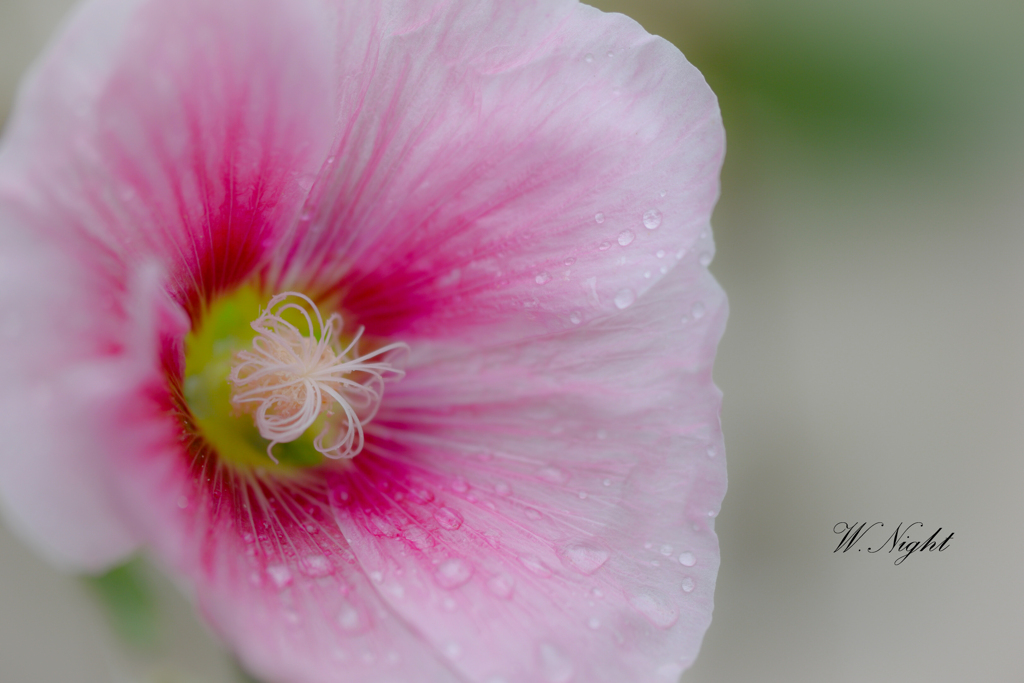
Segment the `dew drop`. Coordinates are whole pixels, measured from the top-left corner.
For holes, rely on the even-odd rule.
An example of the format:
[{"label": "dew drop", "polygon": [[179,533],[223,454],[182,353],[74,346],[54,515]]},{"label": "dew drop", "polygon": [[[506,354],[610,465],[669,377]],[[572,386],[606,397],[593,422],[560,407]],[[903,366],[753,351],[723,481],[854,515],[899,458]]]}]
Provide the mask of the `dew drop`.
[{"label": "dew drop", "polygon": [[572,661],[568,656],[555,646],[549,643],[541,643],[539,647],[540,664],[543,677],[549,683],[567,683],[572,678],[575,671]]},{"label": "dew drop", "polygon": [[573,311],[569,317],[570,322],[574,325],[580,324],[582,320],[582,314],[578,311]]},{"label": "dew drop", "polygon": [[469,489],[469,484],[463,477],[457,477],[452,481],[451,486],[452,490],[458,493],[466,493]]},{"label": "dew drop", "polygon": [[696,320],[701,319],[705,315],[706,311],[704,304],[700,302],[697,302],[692,305],[691,312],[692,317]]},{"label": "dew drop", "polygon": [[590,575],[597,571],[609,558],[609,553],[602,549],[583,544],[573,544],[564,547],[561,554],[563,562],[583,575]]},{"label": "dew drop", "polygon": [[540,285],[546,284],[547,282],[551,281],[552,277],[548,272],[540,272],[535,278],[535,282]]},{"label": "dew drop", "polygon": [[436,580],[441,587],[447,589],[452,589],[460,586],[466,583],[471,577],[473,570],[471,566],[465,561],[459,558],[451,558],[443,562],[439,565],[435,575]]},{"label": "dew drop", "polygon": [[626,229],[619,234],[617,239],[618,243],[622,246],[627,246],[633,242],[635,238],[635,234],[632,230]]},{"label": "dew drop", "polygon": [[681,587],[684,592],[689,593],[693,591],[695,587],[695,583],[693,579],[689,577],[687,577],[682,580]]},{"label": "dew drop", "polygon": [[717,453],[715,446],[712,445],[707,447],[706,452],[706,453],[709,458],[713,458],[716,457]]},{"label": "dew drop", "polygon": [[453,598],[449,597],[445,597],[442,601],[442,607],[445,611],[450,612],[454,612],[457,608],[457,604]]},{"label": "dew drop", "polygon": [[463,522],[462,516],[457,512],[446,507],[442,507],[435,511],[434,516],[438,523],[444,528],[450,530],[456,530],[460,528]]},{"label": "dew drop", "polygon": [[600,628],[601,624],[600,620],[596,617],[590,617],[587,622],[589,629],[596,630]]},{"label": "dew drop", "polygon": [[187,496],[180,496],[177,500],[177,505],[180,509],[184,509],[188,507],[189,502]]},{"label": "dew drop", "polygon": [[551,576],[551,572],[537,557],[530,555],[526,555],[519,558],[521,564],[533,573],[538,576],[546,578]]},{"label": "dew drop", "polygon": [[568,267],[574,265],[576,261],[576,257],[569,257],[564,260],[564,265]]},{"label": "dew drop", "polygon": [[460,657],[462,652],[461,648],[458,643],[452,642],[448,642],[444,647],[444,654],[450,659],[454,660]]},{"label": "dew drop", "polygon": [[420,504],[424,504],[434,501],[434,496],[430,490],[424,489],[412,489],[409,493],[411,499]]},{"label": "dew drop", "polygon": [[513,576],[505,574],[500,574],[490,578],[487,582],[487,586],[492,594],[503,599],[507,599],[511,597],[513,593],[515,584]]},{"label": "dew drop", "polygon": [[307,532],[307,533],[314,534],[318,532],[319,530],[317,526],[311,523],[309,523],[303,526]]},{"label": "dew drop", "polygon": [[378,584],[382,583],[383,579],[383,573],[379,571],[373,571],[369,573],[369,576],[373,582]]},{"label": "dew drop", "polygon": [[540,512],[533,508],[527,508],[525,512],[526,517],[531,520],[535,521],[539,520],[543,517]]},{"label": "dew drop", "polygon": [[272,565],[266,569],[267,573],[270,577],[276,588],[283,589],[292,583],[293,577],[289,568],[284,565]]},{"label": "dew drop", "polygon": [[610,243],[606,241],[603,241],[598,244],[598,249],[602,251],[606,251],[607,250],[611,247]]},{"label": "dew drop", "polygon": [[678,619],[678,611],[674,605],[653,591],[643,591],[631,597],[629,601],[631,605],[657,627],[664,629],[671,627]]},{"label": "dew drop", "polygon": [[494,487],[495,493],[500,496],[509,496],[511,493],[511,488],[507,483],[503,482],[498,482]]},{"label": "dew drop", "polygon": [[671,555],[673,549],[671,545],[666,544],[660,548],[660,552],[663,556],[667,557]]},{"label": "dew drop", "polygon": [[578,498],[582,500],[586,500],[588,498],[588,494],[584,491],[579,491],[577,494]]},{"label": "dew drop", "polygon": [[360,625],[360,619],[358,611],[349,603],[345,603],[338,612],[336,620],[340,627],[346,631],[354,631],[358,629]]},{"label": "dew drop", "polygon": [[602,484],[607,487],[610,487],[612,483],[613,482],[609,479],[607,478],[603,480]]},{"label": "dew drop", "polygon": [[643,275],[643,276],[645,279],[649,279],[653,276],[652,275],[651,271],[645,271]]},{"label": "dew drop", "polygon": [[706,267],[710,265],[712,261],[712,255],[708,252],[703,252],[699,257],[699,261],[701,265]]},{"label": "dew drop", "polygon": [[619,291],[614,298],[614,304],[620,310],[629,307],[635,300],[635,293],[630,289],[626,288]]},{"label": "dew drop", "polygon": [[599,213],[595,214],[595,222],[599,224],[604,222],[605,218],[604,214],[599,212]]},{"label": "dew drop", "polygon": [[690,551],[686,551],[681,553],[679,557],[679,562],[684,566],[690,567],[694,566],[696,562],[696,558],[694,554]]},{"label": "dew drop", "polygon": [[663,190],[659,192],[659,196],[663,199],[666,195],[668,193],[664,190]]},{"label": "dew drop", "polygon": [[604,597],[604,593],[598,588],[594,588],[591,590],[591,594],[596,598],[600,599]]},{"label": "dew drop", "polygon": [[665,257],[666,253],[663,249],[659,249],[656,253],[656,258],[661,259]]},{"label": "dew drop", "polygon": [[321,577],[331,575],[334,571],[334,567],[328,558],[323,555],[308,555],[301,561],[300,566],[301,571],[305,574],[312,577]]},{"label": "dew drop", "polygon": [[661,225],[662,219],[662,214],[656,209],[650,209],[643,214],[643,223],[646,228],[650,230],[656,229]]},{"label": "dew drop", "polygon": [[553,483],[564,483],[568,477],[563,471],[555,467],[548,466],[542,468],[537,471],[538,476],[544,480]]}]

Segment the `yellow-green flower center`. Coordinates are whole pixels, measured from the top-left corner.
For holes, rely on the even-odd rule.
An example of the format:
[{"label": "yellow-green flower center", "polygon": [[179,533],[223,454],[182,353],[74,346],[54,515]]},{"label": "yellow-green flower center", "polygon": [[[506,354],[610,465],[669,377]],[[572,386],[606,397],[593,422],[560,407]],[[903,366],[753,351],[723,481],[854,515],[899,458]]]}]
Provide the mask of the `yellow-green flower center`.
[{"label": "yellow-green flower center", "polygon": [[404,375],[392,362],[392,353],[408,349],[403,343],[391,344],[361,355],[358,348],[363,329],[342,339],[342,319],[336,312],[324,320],[314,302],[302,294],[287,292],[266,300],[255,287],[246,286],[216,300],[197,327],[186,338],[185,398],[202,436],[225,460],[239,465],[264,466],[271,460],[285,466],[304,467],[320,464],[325,457],[334,459],[353,458],[364,446],[363,424],[373,418],[382,397],[384,379]]}]

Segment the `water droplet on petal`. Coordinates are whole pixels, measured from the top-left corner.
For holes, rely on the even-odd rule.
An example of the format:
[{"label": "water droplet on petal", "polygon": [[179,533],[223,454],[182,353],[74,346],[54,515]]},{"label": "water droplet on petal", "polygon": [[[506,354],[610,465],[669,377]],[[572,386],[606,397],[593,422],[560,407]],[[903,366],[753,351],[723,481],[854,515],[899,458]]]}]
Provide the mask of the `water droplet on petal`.
[{"label": "water droplet on petal", "polygon": [[534,521],[541,520],[542,516],[540,512],[533,508],[527,508],[525,512],[526,517]]},{"label": "water droplet on petal", "polygon": [[569,257],[564,260],[564,265],[568,267],[568,266],[572,266],[576,261],[576,257]]},{"label": "water droplet on petal", "polygon": [[681,587],[684,592],[689,593],[693,591],[695,587],[695,583],[693,579],[689,577],[687,577],[682,580]]},{"label": "water droplet on petal", "polygon": [[595,222],[599,224],[604,222],[605,218],[604,214],[599,212],[599,213],[595,214]]},{"label": "water droplet on petal", "polygon": [[451,486],[452,490],[459,493],[466,493],[469,489],[469,484],[463,477],[457,477],[452,481]]},{"label": "water droplet on petal", "polygon": [[537,557],[530,555],[526,555],[519,558],[521,564],[533,573],[538,576],[546,578],[551,576],[551,572]]},{"label": "water droplet on petal", "polygon": [[582,321],[582,314],[578,311],[573,311],[569,317],[570,322],[574,325],[579,325]]},{"label": "water droplet on petal", "polygon": [[629,307],[635,300],[635,294],[632,290],[627,288],[619,291],[614,298],[614,303],[620,310]]},{"label": "water droplet on petal", "polygon": [[590,617],[587,622],[590,629],[596,630],[600,628],[601,624],[600,620],[596,617]]},{"label": "water droplet on petal", "polygon": [[706,311],[704,304],[700,302],[697,302],[692,305],[691,312],[692,317],[696,320],[701,319],[705,315]]},{"label": "water droplet on petal", "polygon": [[442,588],[451,589],[458,587],[466,583],[470,578],[473,571],[472,566],[465,561],[459,558],[452,558],[442,562],[438,567],[435,576],[438,583]]},{"label": "water droplet on petal", "polygon": [[665,257],[666,253],[664,249],[659,249],[656,253],[656,258],[661,259]]},{"label": "water droplet on petal", "polygon": [[328,558],[323,555],[310,555],[303,558],[300,564],[300,568],[303,573],[312,577],[321,577],[329,575],[334,572],[334,567]]},{"label": "water droplet on petal", "polygon": [[587,53],[584,58],[586,62],[591,63],[594,61],[594,55],[590,53]]},{"label": "water droplet on petal", "polygon": [[708,252],[703,252],[699,257],[699,261],[701,265],[706,267],[710,265],[712,261],[712,255]]},{"label": "water droplet on petal", "polygon": [[551,280],[552,276],[547,272],[540,272],[535,278],[535,282],[541,285],[545,284]]},{"label": "water droplet on petal", "polygon": [[369,573],[369,576],[374,583],[380,584],[383,580],[383,573],[379,571],[373,571]]},{"label": "water droplet on petal", "polygon": [[420,504],[424,504],[434,501],[434,495],[430,490],[424,489],[414,489],[409,492],[410,499]]},{"label": "water droplet on petal", "polygon": [[631,230],[627,229],[619,233],[617,240],[621,246],[627,246],[634,241],[635,237],[635,233]]},{"label": "water droplet on petal", "polygon": [[602,251],[606,251],[607,250],[611,247],[610,243],[606,241],[603,241],[598,244],[598,249]]},{"label": "water droplet on petal", "polygon": [[461,648],[458,643],[452,642],[448,642],[444,647],[444,653],[448,658],[453,660],[458,658],[462,652]]},{"label": "water droplet on petal", "polygon": [[283,589],[292,583],[293,577],[289,568],[284,565],[273,565],[266,568],[267,573],[270,577],[276,588]]},{"label": "water droplet on petal", "polygon": [[538,476],[546,481],[553,483],[564,483],[568,477],[563,471],[555,467],[548,466],[542,468],[537,471]]},{"label": "water droplet on petal", "polygon": [[696,557],[691,551],[686,551],[681,553],[679,557],[679,562],[684,566],[690,567],[695,565],[696,561]]},{"label": "water droplet on petal", "polygon": [[503,482],[498,482],[494,487],[496,494],[503,497],[511,495],[511,488],[507,483]]},{"label": "water droplet on petal", "polygon": [[350,604],[346,602],[342,606],[338,613],[336,620],[339,625],[343,630],[350,631],[354,631],[358,629],[360,625],[360,619],[358,611]]},{"label": "water droplet on petal", "polygon": [[594,574],[609,558],[609,553],[602,549],[582,544],[572,544],[563,548],[561,556],[565,564],[585,575]]},{"label": "water droplet on petal", "polygon": [[587,492],[583,491],[579,491],[577,494],[578,498],[582,500],[587,500],[588,496]]},{"label": "water droplet on petal", "polygon": [[717,453],[715,446],[712,445],[707,447],[706,451],[708,458],[712,458],[716,457]]},{"label": "water droplet on petal", "polygon": [[671,627],[678,619],[678,611],[672,603],[656,593],[648,590],[639,593],[631,597],[629,601],[631,605],[657,627],[665,629]]},{"label": "water droplet on petal", "polygon": [[575,672],[574,665],[568,656],[555,646],[549,643],[541,643],[539,647],[540,662],[542,675],[548,683],[568,683]]},{"label": "water droplet on petal", "polygon": [[663,199],[666,195],[668,193],[664,190],[663,190],[659,192],[659,196]]},{"label": "water droplet on petal", "polygon": [[434,516],[438,523],[444,528],[450,530],[456,530],[460,528],[463,522],[462,516],[457,512],[446,507],[442,507],[435,511]]},{"label": "water droplet on petal", "polygon": [[673,549],[671,545],[666,544],[660,548],[660,552],[663,556],[667,557],[671,555]]},{"label": "water droplet on petal", "polygon": [[491,593],[500,598],[507,599],[511,597],[514,590],[515,582],[512,576],[505,574],[501,574],[490,578],[487,582],[487,586]]},{"label": "water droplet on petal", "polygon": [[646,228],[650,230],[656,229],[661,225],[662,219],[662,214],[656,209],[650,209],[643,214],[643,223]]},{"label": "water droplet on petal", "polygon": [[187,496],[180,496],[177,500],[177,505],[180,509],[184,509],[188,507],[189,502]]}]

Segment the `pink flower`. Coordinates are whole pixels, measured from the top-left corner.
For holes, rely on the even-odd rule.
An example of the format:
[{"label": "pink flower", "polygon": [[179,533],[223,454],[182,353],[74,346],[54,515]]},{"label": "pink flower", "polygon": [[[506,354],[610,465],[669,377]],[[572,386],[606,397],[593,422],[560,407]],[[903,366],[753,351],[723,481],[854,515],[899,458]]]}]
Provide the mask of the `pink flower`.
[{"label": "pink flower", "polygon": [[589,682],[671,681],[693,661],[710,619],[719,552],[713,526],[726,481],[711,361],[726,318],[725,298],[706,269],[713,251],[708,220],[718,191],[723,135],[715,97],[677,50],[627,19],[564,0],[378,0],[96,0],[81,6],[25,82],[0,151],[0,425],[0,489],[9,521],[55,562],[83,571],[105,568],[144,544],[186,586],[211,624],[256,674],[288,682],[369,681]]}]

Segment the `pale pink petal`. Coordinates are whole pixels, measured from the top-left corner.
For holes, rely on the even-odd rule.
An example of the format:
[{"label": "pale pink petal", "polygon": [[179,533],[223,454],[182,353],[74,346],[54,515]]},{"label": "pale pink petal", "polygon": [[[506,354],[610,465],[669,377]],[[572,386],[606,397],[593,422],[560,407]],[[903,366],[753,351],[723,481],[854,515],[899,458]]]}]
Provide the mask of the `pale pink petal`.
[{"label": "pale pink petal", "polygon": [[140,257],[159,260],[172,278],[168,288],[190,309],[252,274],[270,252],[278,235],[288,229],[323,162],[334,134],[332,38],[324,8],[315,0],[252,0],[149,2],[138,0],[102,0],[84,5],[27,80],[7,132],[0,174],[5,201],[17,204],[32,229],[43,233],[123,283],[127,267]]},{"label": "pale pink petal", "polygon": [[[353,462],[353,471],[336,482],[336,517],[363,569],[381,576],[382,597],[471,680],[620,682],[673,681],[694,660],[710,618],[719,557],[713,522],[725,491],[726,472],[718,418],[719,394],[711,380],[711,362],[726,316],[725,296],[693,255],[617,318],[532,341],[484,350],[429,348],[412,359],[407,378],[393,389],[373,426],[367,452]],[[389,594],[389,586],[401,586],[401,595]]]},{"label": "pale pink petal", "polygon": [[512,338],[618,312],[650,287],[681,252],[693,248],[715,202],[724,144],[716,99],[698,72],[667,41],[647,35],[634,21],[571,2],[493,1],[487,2],[341,2],[339,76],[347,85],[340,102],[342,128],[329,165],[312,190],[306,213],[278,276],[283,288],[336,286],[371,334],[421,336],[472,335],[475,328]]},{"label": "pale pink petal", "polygon": [[263,241],[288,228],[333,136],[329,41],[322,15],[306,2],[192,2],[150,3],[102,0],[82,5],[26,81],[0,150],[0,323],[6,331],[0,369],[4,442],[0,475],[5,507],[17,527],[57,562],[96,570],[134,547],[130,513],[119,512],[108,488],[109,455],[117,449],[140,452],[144,442],[133,442],[120,410],[153,385],[165,386],[158,329],[180,340],[183,332],[154,318],[161,305],[141,284],[145,268],[157,268],[160,290],[167,289],[190,309],[247,275],[268,249]]},{"label": "pale pink petal", "polygon": [[358,562],[332,516],[328,480],[315,470],[282,479],[273,471],[240,474],[197,443],[187,444],[193,457],[191,463],[182,457],[177,440],[152,450],[145,459],[125,458],[121,471],[141,524],[150,530],[155,552],[170,561],[173,574],[185,577],[199,608],[250,670],[266,680],[290,683],[397,683],[411,681],[453,683],[462,680],[447,667],[436,651],[379,596],[380,587]]}]

